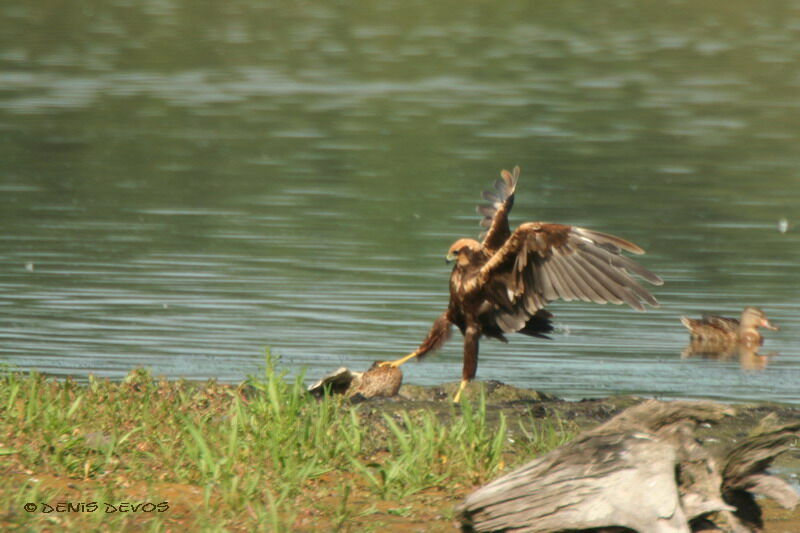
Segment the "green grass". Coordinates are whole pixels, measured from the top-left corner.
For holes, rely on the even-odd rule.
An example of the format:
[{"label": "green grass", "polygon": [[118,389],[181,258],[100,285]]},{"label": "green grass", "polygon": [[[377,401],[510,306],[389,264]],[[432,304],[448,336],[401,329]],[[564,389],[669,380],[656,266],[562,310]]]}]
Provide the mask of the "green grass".
[{"label": "green grass", "polygon": [[[453,506],[475,486],[494,478],[509,464],[520,463],[563,442],[573,434],[559,423],[535,421],[523,425],[512,442],[504,415],[490,424],[485,398],[451,407],[446,416],[424,409],[378,412],[373,404],[352,405],[339,397],[313,398],[306,393],[302,375],[289,380],[268,354],[263,376],[250,378],[239,387],[155,380],[145,370],[136,370],[120,383],[91,379],[84,384],[4,371],[0,377],[0,499],[0,527],[37,531],[57,529],[164,531],[188,528],[206,531],[385,530],[403,523],[419,522],[434,528],[449,529]],[[98,502],[96,512],[26,512],[22,507],[27,503]],[[105,502],[115,505],[168,502],[168,511],[105,512]]]}]

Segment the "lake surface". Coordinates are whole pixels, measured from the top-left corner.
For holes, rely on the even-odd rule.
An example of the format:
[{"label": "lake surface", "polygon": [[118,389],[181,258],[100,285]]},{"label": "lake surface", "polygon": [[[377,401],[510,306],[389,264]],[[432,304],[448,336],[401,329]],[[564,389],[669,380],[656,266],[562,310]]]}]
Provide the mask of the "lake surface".
[{"label": "lake surface", "polygon": [[[666,2],[661,4],[564,2],[527,6],[485,3],[388,1],[355,7],[329,2],[196,1],[80,2],[5,0],[0,12],[0,364],[57,375],[118,377],[143,364],[158,375],[234,382],[261,370],[268,346],[291,374],[307,366],[309,379],[342,365],[358,369],[414,349],[447,302],[448,269],[442,258],[454,239],[479,235],[475,205],[502,168],[523,167],[511,223],[538,220],[576,224],[626,237],[649,251],[639,261],[666,280],[653,291],[663,306],[648,313],[578,302],[552,304],[559,328],[551,342],[513,335],[510,344],[483,341],[478,376],[573,398],[626,392],[666,398],[800,401],[800,1]],[[688,337],[678,317],[710,311],[737,317],[744,305],[759,305],[782,330],[768,333],[762,353],[777,353],[754,364],[680,356]],[[458,334],[440,354],[404,367],[406,383],[436,384],[461,378],[461,338]]]}]

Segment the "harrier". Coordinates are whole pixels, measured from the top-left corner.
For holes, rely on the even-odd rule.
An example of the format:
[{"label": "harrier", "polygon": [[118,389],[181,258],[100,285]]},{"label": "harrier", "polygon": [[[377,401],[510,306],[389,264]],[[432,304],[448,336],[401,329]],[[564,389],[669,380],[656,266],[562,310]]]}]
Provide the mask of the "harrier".
[{"label": "harrier", "polygon": [[448,339],[454,324],[464,336],[462,381],[453,401],[458,402],[465,387],[476,376],[478,357],[479,339],[483,336],[507,342],[505,334],[517,332],[532,336],[548,338],[546,334],[552,331],[551,314],[543,308],[552,300],[582,300],[586,302],[624,304],[643,312],[645,303],[655,307],[659,302],[631,276],[636,275],[655,285],[662,285],[662,279],[624,255],[622,250],[635,254],[644,254],[643,250],[633,243],[612,235],[574,226],[540,222],[526,222],[512,233],[507,218],[512,207],[520,169],[516,166],[512,173],[504,170],[495,184],[495,192],[485,191],[482,197],[490,203],[478,206],[478,213],[482,215],[481,226],[487,228],[481,242],[465,238],[457,240],[448,250],[447,261],[455,263],[450,279],[450,300],[447,310],[438,317],[420,346],[407,356],[385,364],[397,367],[411,359],[440,348]]}]

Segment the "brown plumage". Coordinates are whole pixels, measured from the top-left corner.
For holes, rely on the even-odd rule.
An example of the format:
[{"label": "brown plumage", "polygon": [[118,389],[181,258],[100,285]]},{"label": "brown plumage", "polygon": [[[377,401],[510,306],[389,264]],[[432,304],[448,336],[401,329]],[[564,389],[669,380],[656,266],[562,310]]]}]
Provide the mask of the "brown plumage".
[{"label": "brown plumage", "polygon": [[441,347],[449,337],[451,326],[455,324],[464,336],[464,358],[461,387],[455,398],[458,402],[463,387],[476,376],[479,338],[484,336],[506,341],[505,334],[516,332],[543,338],[552,331],[551,314],[544,308],[547,303],[556,299],[602,303],[626,304],[637,310],[644,310],[644,304],[658,306],[657,300],[631,277],[636,275],[655,285],[663,284],[661,278],[625,256],[622,251],[638,254],[645,253],[638,246],[619,237],[574,226],[537,222],[522,223],[512,234],[507,218],[513,205],[519,170],[517,166],[512,173],[504,170],[495,184],[495,191],[485,191],[483,196],[490,204],[478,206],[478,213],[484,215],[480,225],[487,228],[481,242],[471,239],[459,239],[449,249],[447,260],[455,262],[450,281],[450,302],[446,311],[435,321],[426,338],[415,352],[389,364],[397,366],[414,357],[422,356]]},{"label": "brown plumage", "polygon": [[348,397],[353,397],[360,396],[366,399],[378,397],[392,397],[397,395],[402,383],[402,373],[399,368],[393,367],[375,362],[370,369],[359,375],[346,393]]},{"label": "brown plumage", "polygon": [[713,315],[705,315],[700,320],[682,317],[681,321],[690,332],[692,345],[695,351],[718,352],[726,352],[732,350],[738,345],[756,347],[763,344],[763,338],[757,328],[762,327],[773,330],[779,329],[770,323],[763,311],[755,307],[745,307],[739,320]]},{"label": "brown plumage", "polygon": [[335,394],[344,394],[349,398],[357,398],[368,399],[378,397],[394,397],[398,392],[402,383],[402,371],[398,368],[382,364],[382,362],[376,362],[365,372],[358,372],[352,371],[345,367],[340,368],[326,375],[307,389],[314,396],[321,397],[326,389]]}]

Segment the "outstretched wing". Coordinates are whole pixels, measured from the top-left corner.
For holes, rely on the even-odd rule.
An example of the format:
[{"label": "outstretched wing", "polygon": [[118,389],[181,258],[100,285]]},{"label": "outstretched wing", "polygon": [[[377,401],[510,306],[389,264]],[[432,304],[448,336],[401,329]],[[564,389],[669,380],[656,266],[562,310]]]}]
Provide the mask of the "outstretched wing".
[{"label": "outstretched wing", "polygon": [[484,191],[481,196],[491,203],[477,206],[477,212],[485,217],[479,222],[482,227],[489,228],[481,235],[483,247],[492,252],[498,249],[504,244],[511,234],[508,222],[508,215],[513,206],[515,189],[521,169],[517,165],[511,173],[504,169],[501,173],[501,178],[497,179],[494,185],[495,191]]},{"label": "outstretched wing", "polygon": [[465,287],[466,291],[482,291],[484,295],[495,307],[495,321],[504,332],[519,331],[527,320],[548,302],[559,298],[566,301],[577,300],[599,303],[626,304],[637,310],[644,310],[644,304],[658,306],[657,300],[632,277],[636,275],[655,285],[662,285],[662,279],[626,256],[622,255],[622,250],[640,255],[645,252],[633,243],[612,235],[572,226],[541,223],[526,223],[519,227],[481,269],[478,275],[471,279]]}]

